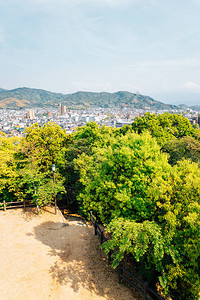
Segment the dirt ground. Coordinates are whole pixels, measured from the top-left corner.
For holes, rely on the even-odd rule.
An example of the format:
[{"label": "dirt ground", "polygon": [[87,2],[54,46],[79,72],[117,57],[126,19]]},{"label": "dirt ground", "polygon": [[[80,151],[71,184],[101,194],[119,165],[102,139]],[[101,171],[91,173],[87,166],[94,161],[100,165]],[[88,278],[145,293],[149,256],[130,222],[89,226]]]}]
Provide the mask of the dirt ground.
[{"label": "dirt ground", "polygon": [[47,207],[42,214],[37,215],[35,208],[8,210],[5,212],[0,212],[0,239],[1,243],[0,252],[0,300],[8,299],[21,300],[27,299],[36,300],[55,299],[64,300],[117,299],[121,300],[142,299],[128,287],[118,283],[118,279],[117,274],[105,263],[103,252],[99,248],[98,238],[94,234],[94,229],[81,218],[71,216],[65,221],[60,212],[55,216],[53,208]]}]

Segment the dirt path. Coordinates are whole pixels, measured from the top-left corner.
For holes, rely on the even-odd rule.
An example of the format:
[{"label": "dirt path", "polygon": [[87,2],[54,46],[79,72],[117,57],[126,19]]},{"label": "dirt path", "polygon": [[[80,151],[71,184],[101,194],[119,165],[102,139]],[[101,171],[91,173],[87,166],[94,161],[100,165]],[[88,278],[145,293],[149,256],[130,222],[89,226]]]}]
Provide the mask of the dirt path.
[{"label": "dirt path", "polygon": [[54,299],[65,300],[116,299],[123,300],[140,299],[139,296],[134,297],[133,293],[128,287],[118,284],[117,274],[111,270],[104,261],[92,228],[79,218],[71,218],[67,221],[68,225],[64,223],[60,214],[54,216],[54,210],[47,207],[43,214],[37,215],[35,209],[25,209],[9,210],[6,212],[0,212],[0,239],[1,243],[0,252],[0,300],[8,299],[21,300],[27,299],[36,300]]}]

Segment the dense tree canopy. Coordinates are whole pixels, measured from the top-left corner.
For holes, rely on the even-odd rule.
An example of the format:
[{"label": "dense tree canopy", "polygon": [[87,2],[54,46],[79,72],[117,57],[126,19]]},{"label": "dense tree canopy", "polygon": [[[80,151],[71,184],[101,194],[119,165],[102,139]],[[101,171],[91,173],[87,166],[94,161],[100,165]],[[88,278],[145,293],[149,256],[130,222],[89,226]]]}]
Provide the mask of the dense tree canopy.
[{"label": "dense tree canopy", "polygon": [[112,234],[112,238],[104,246],[106,251],[114,250],[114,267],[118,264],[125,254],[131,254],[138,262],[142,262],[145,268],[160,273],[159,278],[160,283],[165,293],[170,294],[177,299],[198,299],[199,287],[199,254],[200,242],[198,238],[200,233],[200,170],[197,164],[182,160],[172,168],[168,162],[167,155],[162,152],[155,139],[151,137],[149,133],[138,134],[128,133],[124,136],[118,137],[106,148],[97,147],[90,156],[84,153],[76,159],[76,164],[80,172],[80,178],[83,188],[79,195],[79,199],[84,213],[87,214],[89,210],[93,210],[103,224],[107,225],[108,231]]},{"label": "dense tree canopy", "polygon": [[[1,157],[0,168],[1,172],[0,179],[1,185],[0,192],[2,196],[2,200],[9,202],[29,199],[37,203],[38,207],[44,204],[49,203],[56,194],[65,190],[63,185],[64,179],[59,172],[59,165],[63,163],[65,152],[65,146],[67,138],[65,133],[57,124],[49,123],[40,128],[38,124],[36,123],[25,130],[25,136],[21,139],[15,137],[11,138],[1,137],[0,140],[1,145],[0,150]],[[51,167],[53,163],[57,163],[56,183],[53,182]]]},{"label": "dense tree canopy", "polygon": [[169,163],[173,165],[177,164],[177,162],[184,158],[190,160],[199,164],[200,166],[200,140],[196,139],[190,136],[186,136],[178,139],[177,138],[173,138],[166,143],[163,147],[163,151],[169,153]]},{"label": "dense tree canopy", "polygon": [[185,136],[191,136],[195,134],[195,130],[194,129],[187,118],[180,116],[182,115],[172,114],[166,113],[158,115],[149,113],[146,113],[145,115],[141,117],[137,117],[132,124],[132,129],[140,134],[145,130],[149,130],[154,138],[155,136],[156,138],[158,143],[162,146],[173,137],[179,138]]},{"label": "dense tree canopy", "polygon": [[91,122],[86,124],[85,126],[79,127],[77,131],[72,133],[68,139],[66,155],[65,162],[65,166],[63,170],[63,174],[66,178],[66,182],[68,198],[68,202],[71,208],[75,208],[78,209],[78,205],[76,200],[76,196],[79,192],[82,185],[79,180],[80,178],[80,171],[75,167],[74,160],[84,153],[90,156],[93,154],[93,150],[97,147],[106,147],[110,144],[112,140],[116,130],[110,127],[102,126],[98,126],[95,122]]},{"label": "dense tree canopy", "polygon": [[26,137],[22,138],[21,144],[25,154],[28,155],[31,153],[31,155],[35,155],[40,161],[40,163],[44,166],[50,167],[53,163],[57,162],[57,157],[60,157],[61,153],[65,150],[65,146],[67,138],[65,131],[61,129],[61,127],[55,123],[48,122],[40,128],[38,124],[36,123],[25,129],[25,136]]},{"label": "dense tree canopy", "polygon": [[[23,182],[29,186],[28,192],[32,194],[34,199],[39,206],[50,202],[57,193],[65,191],[63,184],[64,180],[59,172],[59,165],[63,164],[64,157],[66,149],[65,146],[67,138],[65,132],[55,123],[48,123],[41,127],[36,123],[30,127],[25,130],[25,137],[21,141],[21,150],[19,164]],[[57,165],[56,183],[53,182],[52,177],[52,173],[51,168],[53,163]]]},{"label": "dense tree canopy", "polygon": [[0,200],[1,204],[3,200],[8,201],[23,199],[24,194],[22,190],[20,190],[20,176],[17,171],[17,163],[15,159],[15,153],[20,150],[19,138],[15,137],[6,138],[3,134],[0,138],[0,192],[0,196],[1,202]]},{"label": "dense tree canopy", "polygon": [[[160,148],[152,137],[147,133],[140,135],[132,133],[116,138],[110,146],[106,148],[97,148],[92,156],[89,156],[84,153],[75,161],[82,175],[80,180],[86,189],[80,194],[80,198],[86,206],[85,211],[92,209],[98,214],[104,223],[109,223],[112,218],[122,216],[132,217],[133,213],[136,219],[146,219],[151,212],[151,206],[154,210],[154,203],[163,187],[164,177],[167,177],[170,167],[167,162],[167,156],[160,152]],[[148,198],[148,203],[145,203],[144,198]],[[146,212],[143,206],[146,206]]]}]

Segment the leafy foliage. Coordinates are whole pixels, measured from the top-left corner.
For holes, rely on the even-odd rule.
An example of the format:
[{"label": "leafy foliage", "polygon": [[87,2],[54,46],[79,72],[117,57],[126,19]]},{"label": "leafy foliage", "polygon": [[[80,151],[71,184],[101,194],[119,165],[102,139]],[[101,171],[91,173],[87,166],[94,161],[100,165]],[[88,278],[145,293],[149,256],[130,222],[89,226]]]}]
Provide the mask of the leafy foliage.
[{"label": "leafy foliage", "polygon": [[[26,136],[21,140],[22,149],[19,158],[20,173],[22,176],[22,182],[26,183],[29,187],[28,192],[33,195],[33,200],[40,206],[45,204],[51,202],[53,198],[57,193],[66,191],[65,190],[63,185],[64,179],[61,174],[57,173],[57,177],[55,185],[52,180],[52,176],[51,167],[53,163],[57,163],[57,159],[61,160],[64,158],[65,148],[65,143],[67,138],[65,132],[57,124],[53,123],[48,123],[41,127],[36,123],[30,127],[25,130]],[[59,169],[59,162],[57,166]],[[62,161],[60,163],[62,166]]]},{"label": "leafy foliage", "polygon": [[18,201],[23,200],[24,194],[24,192],[20,190],[19,183],[20,185],[20,176],[17,171],[17,163],[15,159],[15,154],[20,148],[19,142],[19,138],[15,137],[7,138],[3,136],[1,137],[0,138],[0,158],[1,156],[0,163],[0,198],[2,203],[4,200],[8,202],[14,201]]},{"label": "leafy foliage", "polygon": [[158,143],[162,146],[168,141],[170,141],[173,137],[180,138],[186,136],[191,136],[196,133],[194,129],[187,118],[181,116],[181,115],[165,113],[159,115],[147,113],[142,117],[137,117],[132,124],[132,129],[140,134],[145,130],[149,130],[154,138],[155,136],[156,138]]},{"label": "leafy foliage", "polygon": [[[109,146],[105,148],[96,149],[94,155],[89,157],[85,153],[75,161],[81,173],[81,183],[85,186],[85,190],[79,195],[83,202],[86,211],[92,210],[97,213],[104,223],[108,223],[114,217],[134,215],[136,219],[146,219],[151,212],[151,208],[154,209],[154,202],[162,190],[164,181],[163,176],[167,176],[169,167],[167,162],[167,158],[165,154],[160,153],[160,149],[155,140],[151,138],[150,134],[146,133],[141,136],[134,133],[130,133],[125,136],[119,137]],[[145,203],[142,199],[148,195],[149,202]]]},{"label": "leafy foliage", "polygon": [[199,215],[200,201],[200,170],[197,164],[182,160],[172,168],[168,162],[167,155],[162,152],[155,139],[147,132],[140,135],[128,132],[125,136],[117,136],[107,148],[96,147],[91,155],[83,154],[78,157],[75,162],[80,172],[80,178],[83,188],[78,196],[85,214],[91,209],[107,227],[112,236],[110,240],[104,244],[105,252],[115,249],[113,266],[115,267],[126,254],[130,254],[139,262],[143,264],[145,270],[149,269],[153,272],[160,273],[159,280],[165,294],[171,295],[177,299],[198,299],[199,289],[199,252],[200,242],[198,238],[200,231]]},{"label": "leafy foliage", "polygon": [[[1,199],[7,202],[29,199],[36,203],[38,207],[51,202],[54,196],[65,191],[64,186],[64,178],[59,172],[59,167],[63,165],[66,147],[65,146],[67,139],[65,132],[55,123],[48,123],[41,127],[36,123],[25,130],[26,136],[21,139],[15,137],[11,138],[1,137],[0,140],[1,145],[0,152],[2,158],[0,162],[0,181],[1,185],[0,190]],[[53,178],[51,169],[52,163],[57,163],[56,184],[53,183]]]},{"label": "leafy foliage", "polygon": [[[100,127],[95,122],[91,122],[86,124],[85,126],[79,127],[77,131],[71,134],[68,141],[65,162],[65,166],[63,172],[64,177],[65,175],[66,181],[67,191],[70,198],[68,202],[71,208],[75,208],[78,209],[78,205],[77,201],[76,196],[81,189],[82,185],[79,180],[80,178],[80,172],[75,166],[75,160],[82,154],[86,154],[91,157],[94,148],[98,147],[107,147],[111,142],[115,133],[115,129],[108,127],[104,126]],[[79,210],[83,213],[81,206]]]},{"label": "leafy foliage", "polygon": [[26,135],[22,140],[22,147],[28,156],[29,154],[37,156],[37,160],[39,160],[39,163],[47,167],[51,167],[52,163],[57,163],[57,157],[60,156],[60,152],[65,151],[65,145],[67,138],[66,133],[62,130],[60,126],[55,123],[48,122],[40,128],[37,122],[24,130]]},{"label": "leafy foliage", "polygon": [[179,139],[175,138],[173,138],[163,146],[163,151],[166,151],[170,155],[169,159],[169,163],[173,165],[175,165],[179,160],[184,159],[182,158],[188,159],[199,164],[200,166],[200,141],[199,141],[193,137],[187,136],[186,136]]}]

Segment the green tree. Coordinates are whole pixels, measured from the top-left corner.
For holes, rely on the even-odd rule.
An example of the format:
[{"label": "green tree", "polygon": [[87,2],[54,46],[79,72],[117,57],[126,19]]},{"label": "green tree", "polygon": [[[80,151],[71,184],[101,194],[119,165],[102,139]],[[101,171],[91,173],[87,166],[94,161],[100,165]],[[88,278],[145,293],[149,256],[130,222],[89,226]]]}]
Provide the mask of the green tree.
[{"label": "green tree", "polygon": [[181,138],[177,139],[178,138],[173,138],[163,146],[163,151],[167,152],[170,156],[169,159],[169,163],[173,165],[175,165],[179,160],[184,159],[182,158],[188,159],[199,164],[200,167],[200,141],[199,141],[193,137],[187,136]]},{"label": "green tree", "polygon": [[82,187],[82,185],[79,180],[80,178],[80,171],[76,168],[74,163],[76,158],[77,158],[84,153],[91,157],[93,150],[97,147],[106,147],[112,142],[116,130],[110,127],[103,126],[99,126],[96,122],[89,122],[85,126],[79,127],[77,131],[73,132],[68,138],[66,156],[65,161],[65,165],[62,172],[63,176],[65,176],[66,180],[66,187],[68,194],[68,203],[72,209],[78,209],[77,196]]},{"label": "green tree", "polygon": [[7,137],[3,136],[1,137],[0,138],[0,158],[1,156],[0,163],[0,202],[3,202],[4,199],[7,202],[18,201],[23,200],[25,196],[23,192],[20,188],[20,176],[17,170],[17,164],[15,160],[15,155],[20,148],[20,139],[17,137]]},{"label": "green tree", "polygon": [[[65,156],[67,135],[61,127],[54,123],[48,123],[41,127],[36,123],[25,130],[25,136],[21,142],[21,151],[18,156],[18,166],[22,179],[22,183],[26,186],[26,190],[31,196],[36,203],[39,211],[39,207],[52,201],[53,197],[58,193],[64,192],[64,179],[59,171],[59,167],[63,165]],[[56,180],[56,184],[53,183],[52,173],[51,168],[53,163],[55,163],[57,167]]]},{"label": "green tree", "polygon": [[82,154],[74,161],[80,173],[80,182],[84,186],[78,197],[83,213],[87,214],[89,210],[93,210],[103,224],[107,225],[108,230],[112,235],[111,239],[104,245],[105,251],[115,250],[113,256],[114,260],[113,264],[115,267],[126,254],[131,254],[136,260],[142,264],[145,270],[143,276],[147,274],[146,270],[151,270],[155,276],[159,273],[159,280],[165,294],[170,295],[177,299],[199,299],[199,246],[200,241],[198,238],[200,231],[199,213],[200,205],[200,170],[197,164],[185,160],[172,167],[168,162],[167,155],[162,152],[155,139],[151,137],[149,133],[144,133],[140,135],[133,133],[129,133],[124,136],[118,137],[106,148],[96,147],[92,155]]},{"label": "green tree", "polygon": [[38,122],[25,129],[25,138],[22,139],[22,146],[28,154],[29,150],[32,154],[36,150],[36,155],[39,163],[45,167],[51,167],[52,163],[57,163],[57,158],[60,157],[61,153],[65,151],[65,147],[67,136],[64,130],[60,126],[55,123],[48,122],[40,128]]},{"label": "green tree", "polygon": [[[167,156],[160,152],[160,148],[148,132],[141,135],[130,133],[124,136],[116,138],[111,145],[106,148],[98,148],[94,151],[94,155],[90,156],[83,154],[76,160],[77,167],[80,171],[81,176],[80,180],[84,188],[80,196],[80,200],[86,213],[91,209],[100,217],[102,222],[108,224],[112,218],[123,216],[125,217],[132,216],[137,219],[147,219],[154,209],[156,200],[166,187],[166,182],[165,177],[167,178],[170,167],[167,161]],[[147,203],[143,199],[148,199]]]},{"label": "green tree", "polygon": [[187,118],[177,114],[171,114],[167,113],[156,115],[157,114],[146,113],[144,116],[135,118],[134,122],[132,123],[132,127],[134,131],[138,132],[139,134],[143,132],[145,130],[149,130],[152,136],[156,138],[158,143],[162,146],[167,142],[171,140],[174,137],[178,138],[186,136],[192,136],[196,134],[197,134],[197,130],[194,129]]}]

